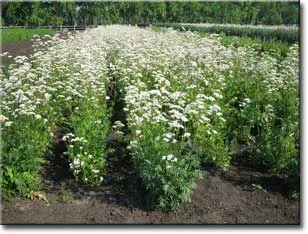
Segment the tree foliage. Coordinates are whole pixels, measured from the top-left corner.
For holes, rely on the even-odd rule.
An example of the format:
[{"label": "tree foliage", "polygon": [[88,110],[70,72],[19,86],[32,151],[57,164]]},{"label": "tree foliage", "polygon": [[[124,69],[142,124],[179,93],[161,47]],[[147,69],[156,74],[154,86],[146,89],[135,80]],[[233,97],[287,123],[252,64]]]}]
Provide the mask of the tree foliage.
[{"label": "tree foliage", "polygon": [[52,25],[73,25],[112,24],[116,23],[129,24],[134,24],[141,23],[145,24],[161,22],[169,22],[206,23],[221,23],[244,24],[264,24],[268,25],[287,24],[299,24],[299,2],[255,2],[251,1],[241,2],[173,2],[169,1],[161,2],[145,2],[141,1],[135,2],[126,2],[122,1],[114,2],[66,2],[36,1],[34,2],[8,2],[2,3],[1,20],[4,25],[18,25],[29,26]]}]

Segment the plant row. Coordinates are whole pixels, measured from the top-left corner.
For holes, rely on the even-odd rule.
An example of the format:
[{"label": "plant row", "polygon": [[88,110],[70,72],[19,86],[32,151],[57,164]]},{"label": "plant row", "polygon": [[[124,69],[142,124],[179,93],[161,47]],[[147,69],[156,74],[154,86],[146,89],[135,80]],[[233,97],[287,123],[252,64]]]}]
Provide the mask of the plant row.
[{"label": "plant row", "polygon": [[[61,139],[67,141],[70,166],[76,178],[88,184],[98,186],[103,179],[105,164],[106,141],[109,130],[110,110],[106,104],[108,87],[115,87],[116,96],[124,101],[129,143],[128,147],[135,167],[152,203],[164,209],[176,209],[181,203],[190,201],[190,196],[201,176],[200,163],[213,163],[224,170],[228,168],[233,153],[241,145],[248,146],[248,155],[243,159],[255,166],[264,166],[275,175],[286,175],[298,182],[299,174],[299,73],[298,46],[292,46],[285,57],[279,58],[267,53],[260,53],[251,47],[223,46],[218,35],[210,35],[203,38],[191,32],[182,33],[169,29],[159,32],[127,26],[112,25],[85,31],[65,40],[54,38],[46,51],[38,51],[30,61],[19,57],[15,58],[15,63],[1,81],[1,90],[3,94],[2,112],[3,178],[1,182],[3,190],[7,194],[13,191],[23,194],[38,188],[39,174],[46,149],[59,129],[66,134]],[[123,123],[115,122],[114,130],[120,131]],[[83,41],[89,42],[85,47]]]},{"label": "plant row", "polygon": [[[105,143],[109,129],[109,111],[106,104],[106,88],[108,84],[106,54],[106,44],[99,44],[93,41],[93,36],[84,33],[73,35],[68,34],[68,40],[62,40],[59,34],[52,38],[48,36],[42,39],[36,36],[34,45],[36,52],[28,58],[24,56],[17,56],[9,67],[1,73],[1,144],[2,158],[1,169],[2,173],[1,180],[2,194],[5,199],[15,195],[25,196],[40,189],[41,177],[47,154],[52,154],[52,146],[58,141],[65,141],[68,146],[67,154],[70,162],[70,167],[76,178],[90,185],[97,185],[102,181],[106,162],[105,157]],[[84,40],[91,40],[92,44],[88,46],[83,45]]]},{"label": "plant row", "polygon": [[125,102],[128,126],[131,131],[130,149],[137,169],[152,198],[163,208],[173,209],[183,202],[189,201],[190,194],[195,186],[200,174],[198,170],[200,163],[211,162],[224,169],[228,168],[232,154],[241,145],[248,146],[248,154],[245,160],[255,166],[264,166],[277,175],[287,175],[298,184],[299,172],[299,74],[298,45],[291,46],[285,58],[278,58],[267,53],[261,54],[250,47],[223,47],[218,36],[212,36],[201,38],[191,32],[181,33],[171,30],[160,32],[123,27],[118,31],[124,31],[121,40],[126,42],[120,50],[115,64]]},{"label": "plant row", "polygon": [[298,43],[300,36],[299,32],[299,28],[295,26],[265,26],[245,25],[223,24],[196,24],[174,23],[156,23],[152,26],[165,27],[172,27],[172,28],[184,31],[188,30],[193,31],[212,33],[220,34],[221,33],[231,36],[250,37],[255,38],[259,38],[263,40],[270,40],[274,39],[282,42],[293,43]]}]

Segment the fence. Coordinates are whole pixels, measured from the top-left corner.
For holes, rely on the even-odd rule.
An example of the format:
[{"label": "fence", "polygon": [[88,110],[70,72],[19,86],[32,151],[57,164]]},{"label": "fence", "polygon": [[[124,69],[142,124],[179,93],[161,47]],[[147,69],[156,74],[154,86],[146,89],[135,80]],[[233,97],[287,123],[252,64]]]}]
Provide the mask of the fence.
[{"label": "fence", "polygon": [[37,28],[46,28],[60,30],[60,31],[65,30],[85,30],[87,28],[94,28],[98,26],[96,25],[86,25],[88,26],[83,25],[71,26],[64,25],[62,26],[41,26],[37,27],[21,26],[1,26],[0,29],[5,29],[18,28],[22,29]]}]

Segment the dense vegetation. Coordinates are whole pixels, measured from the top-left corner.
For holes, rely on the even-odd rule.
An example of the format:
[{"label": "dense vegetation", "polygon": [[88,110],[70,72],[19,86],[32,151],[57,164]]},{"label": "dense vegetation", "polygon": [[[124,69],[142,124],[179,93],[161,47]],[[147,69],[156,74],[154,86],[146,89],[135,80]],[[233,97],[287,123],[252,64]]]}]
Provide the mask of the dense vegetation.
[{"label": "dense vegetation", "polygon": [[55,34],[55,30],[51,29],[44,29],[38,28],[36,29],[2,29],[0,30],[1,36],[1,43],[13,42],[15,41],[29,39],[33,37],[35,35],[43,36],[46,35],[51,35]]},{"label": "dense vegetation", "polygon": [[[252,46],[239,46],[217,35],[200,36],[196,33],[167,29],[160,31],[128,26],[113,25],[91,29],[68,36],[67,40],[60,39],[58,35],[48,42],[36,38],[36,46],[45,44],[44,51],[38,51],[29,59],[23,56],[16,57],[7,71],[1,73],[0,89],[2,97],[0,121],[2,135],[1,144],[2,148],[1,181],[2,194],[6,198],[16,195],[26,196],[40,189],[40,175],[45,157],[54,141],[65,141],[68,147],[66,153],[70,168],[76,179],[90,186],[100,186],[106,173],[106,144],[109,132],[122,136],[124,127],[129,130],[124,140],[128,142],[128,149],[136,171],[148,193],[149,201],[165,209],[176,209],[179,204],[190,201],[190,195],[201,175],[200,165],[210,162],[227,171],[232,157],[240,145],[246,145],[247,151],[244,160],[257,167],[262,166],[275,175],[282,175],[292,179],[291,185],[297,185],[300,173],[299,140],[299,54],[297,44],[290,46],[285,56],[273,55],[274,51],[261,53]],[[106,104],[124,101],[125,120],[109,121],[113,105]],[[111,86],[116,96],[108,95]]]},{"label": "dense vegetation", "polygon": [[[48,41],[51,37],[46,35],[43,42],[40,37],[35,37],[35,46],[46,48],[37,52],[30,59],[25,56],[18,56],[14,58],[14,63],[10,64],[9,69],[1,73],[1,113],[7,117],[0,115],[1,129],[2,136],[1,141],[2,158],[1,169],[1,179],[2,197],[7,198],[16,194],[25,196],[40,189],[40,177],[42,170],[42,164],[53,143],[59,140],[61,133],[70,131],[65,140],[70,142],[67,156],[71,162],[70,166],[76,178],[81,180],[90,185],[96,185],[102,182],[106,161],[104,156],[106,148],[104,144],[109,130],[109,112],[106,105],[105,85],[107,81],[106,74],[105,50],[92,45],[91,48],[83,49],[82,41],[87,40],[87,33],[75,39],[71,37],[66,41],[60,39],[58,33],[54,39]],[[80,40],[77,47],[76,41]]]},{"label": "dense vegetation", "polygon": [[254,24],[276,25],[281,24],[299,24],[299,2],[272,2],[268,1],[262,2],[255,2],[251,1],[241,2],[172,2],[168,1],[164,2],[125,2],[121,1],[117,2],[60,2],[41,1],[37,2],[6,2],[2,3],[2,25],[22,25],[29,26],[52,25],[66,25],[83,24],[87,25],[92,24],[110,24],[115,23],[128,24],[161,22],[210,23]]},{"label": "dense vegetation", "polygon": [[[249,47],[253,49],[259,53],[259,54],[264,53],[270,54],[280,60],[281,59],[285,57],[289,53],[290,49],[290,44],[285,42],[278,42],[275,40],[263,40],[258,38],[246,37],[226,36],[228,35],[221,34],[220,36],[221,40],[221,44],[225,46],[229,46],[231,45],[235,47]],[[201,36],[204,36],[206,34],[201,33]]]},{"label": "dense vegetation", "polygon": [[177,23],[155,23],[152,25],[160,27],[173,27],[174,29],[196,31],[200,32],[215,33],[219,34],[222,33],[226,35],[243,37],[258,38],[264,40],[264,41],[269,40],[276,40],[281,42],[294,43],[298,42],[300,37],[299,32],[299,28],[294,26],[260,26],[248,25],[226,24],[199,24]]}]

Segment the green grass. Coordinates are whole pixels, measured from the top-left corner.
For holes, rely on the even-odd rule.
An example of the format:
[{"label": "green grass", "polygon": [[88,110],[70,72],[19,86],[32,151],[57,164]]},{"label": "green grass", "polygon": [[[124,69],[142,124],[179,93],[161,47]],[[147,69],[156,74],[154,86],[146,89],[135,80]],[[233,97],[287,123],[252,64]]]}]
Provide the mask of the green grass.
[{"label": "green grass", "polygon": [[34,29],[21,29],[17,28],[19,29],[2,29],[0,30],[1,34],[1,43],[3,44],[16,41],[29,39],[36,35],[42,36],[48,34],[48,35],[52,35],[55,34],[55,30],[51,29],[44,29],[40,28]]}]

